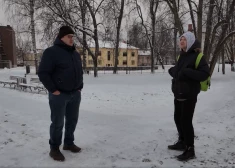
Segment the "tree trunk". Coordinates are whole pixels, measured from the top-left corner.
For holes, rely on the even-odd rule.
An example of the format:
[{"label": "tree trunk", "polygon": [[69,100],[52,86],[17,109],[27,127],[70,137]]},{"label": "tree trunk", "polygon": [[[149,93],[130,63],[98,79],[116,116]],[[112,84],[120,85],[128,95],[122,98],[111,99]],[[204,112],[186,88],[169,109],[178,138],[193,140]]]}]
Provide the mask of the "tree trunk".
[{"label": "tree trunk", "polygon": [[[86,42],[86,35],[85,31],[86,21],[86,12],[87,14],[86,9],[86,5],[84,1],[84,0],[81,1],[80,3],[79,1],[81,10],[82,21],[83,31],[84,29],[83,36],[83,44],[87,43]],[[87,68],[86,61],[87,63],[86,59],[87,61],[86,53],[86,49],[84,45],[83,46],[83,68],[85,71],[86,73],[86,66]]]},{"label": "tree trunk", "polygon": [[93,59],[94,61],[94,77],[98,77],[98,72],[97,63],[99,51],[99,47],[98,38],[95,38],[95,55]]},{"label": "tree trunk", "polygon": [[25,55],[22,49],[21,51],[21,55],[23,63],[23,67],[25,62],[24,55]]},{"label": "tree trunk", "polygon": [[175,64],[177,61],[177,31],[175,27],[174,29],[174,52]]},{"label": "tree trunk", "polygon": [[234,62],[234,55],[232,55],[231,64],[231,71],[235,71]]},{"label": "tree trunk", "polygon": [[224,48],[221,53],[222,59],[222,74],[225,74],[225,55]]},{"label": "tree trunk", "polygon": [[151,73],[154,73],[155,71],[154,62],[155,50],[156,44],[155,46],[156,38],[155,32],[156,22],[156,18],[155,14],[156,14],[154,11],[154,0],[151,0],[150,3],[150,10],[151,20],[152,34],[151,32],[152,36],[151,41],[152,45],[151,50]]},{"label": "tree trunk", "polygon": [[235,38],[234,35],[231,43],[232,50],[230,51],[232,51],[231,56],[231,71],[235,71],[234,63],[235,51]]},{"label": "tree trunk", "polygon": [[210,0],[209,6],[209,10],[207,16],[206,26],[206,30],[204,44],[204,54],[207,62],[209,62],[210,58],[210,51],[208,50],[209,48],[211,35],[212,29],[213,17],[212,19],[213,13],[215,0]]},{"label": "tree trunk", "polygon": [[[235,35],[234,35],[231,40],[230,42],[231,52],[231,57],[230,55],[231,59],[231,71],[235,71],[234,63],[235,51]],[[235,16],[233,15],[231,19],[231,29],[232,31],[235,30]]]},{"label": "tree trunk", "polygon": [[187,0],[188,2],[190,13],[191,18],[193,26],[194,33],[196,38],[197,38],[197,32],[195,20],[193,12],[192,3],[191,5],[191,0]]},{"label": "tree trunk", "polygon": [[36,44],[35,30],[35,26],[34,13],[34,2],[35,4],[34,0],[30,0],[30,15],[31,23],[30,25],[31,29],[31,33],[32,43],[34,56],[35,62],[35,69],[37,75],[38,73],[38,61],[37,57]]},{"label": "tree trunk", "polygon": [[202,20],[203,6],[203,0],[199,0],[198,6],[197,17],[198,18],[197,21],[197,37],[200,42],[202,42]]},{"label": "tree trunk", "polygon": [[119,12],[120,12],[119,15],[118,19],[117,32],[116,37],[115,52],[114,67],[113,73],[116,74],[117,72],[118,59],[119,51],[118,53],[119,49],[120,33],[121,26],[123,15],[124,8],[124,4],[125,0],[121,0],[121,8]]},{"label": "tree trunk", "polygon": [[117,68],[118,62],[119,48],[119,42],[120,38],[119,40],[120,34],[119,30],[120,32],[120,28],[117,28],[117,34],[115,46],[115,50],[114,53],[115,51],[114,58],[114,65],[113,74],[117,74]]},{"label": "tree trunk", "polygon": [[97,62],[97,57],[95,57],[94,59],[93,57],[94,69],[94,77],[98,77],[98,73]]},{"label": "tree trunk", "polygon": [[[84,45],[82,49],[83,55],[83,68],[86,72],[87,66],[86,61],[87,63],[86,59],[87,61],[86,50],[85,46]],[[83,33],[83,44],[86,40],[86,35],[87,34]]]}]

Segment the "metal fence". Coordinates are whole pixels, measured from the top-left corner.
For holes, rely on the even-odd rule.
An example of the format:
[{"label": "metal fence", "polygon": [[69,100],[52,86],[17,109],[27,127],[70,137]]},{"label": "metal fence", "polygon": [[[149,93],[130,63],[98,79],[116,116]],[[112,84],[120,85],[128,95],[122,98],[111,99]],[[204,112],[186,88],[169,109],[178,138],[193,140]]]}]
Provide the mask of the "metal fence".
[{"label": "metal fence", "polygon": [[[132,70],[130,71],[139,70],[147,70],[151,69],[151,66],[143,66],[133,67],[124,66],[120,67],[117,67],[117,70],[119,71],[122,70],[120,71]],[[98,71],[112,71],[114,68],[115,67],[97,67]],[[92,70],[93,72],[94,68],[95,67],[86,67],[86,70]],[[158,69],[158,67],[159,66],[155,65],[155,69]]]},{"label": "metal fence", "polygon": [[[151,66],[140,66],[136,67],[117,67],[117,73],[124,73],[128,74],[133,73],[140,73],[142,74],[144,72],[150,72],[151,70]],[[114,67],[97,67],[98,71],[98,73],[109,74],[109,73],[113,73]],[[88,68],[84,69],[84,73],[86,74],[90,74],[94,71],[94,67],[86,67]],[[158,66],[156,64],[155,66],[155,70],[158,70]]]}]

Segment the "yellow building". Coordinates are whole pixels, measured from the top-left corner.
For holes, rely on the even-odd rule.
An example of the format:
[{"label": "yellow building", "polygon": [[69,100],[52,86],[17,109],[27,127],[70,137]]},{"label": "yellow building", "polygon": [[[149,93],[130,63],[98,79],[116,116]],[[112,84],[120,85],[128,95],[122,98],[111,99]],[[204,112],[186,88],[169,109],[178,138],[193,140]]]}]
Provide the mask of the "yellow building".
[{"label": "yellow building", "polygon": [[[28,65],[34,66],[35,64],[35,57],[33,51],[31,51],[27,53],[24,55],[24,62],[27,66]],[[41,49],[37,49],[37,56],[38,64],[40,62],[43,52],[43,50]]]},{"label": "yellow building", "polygon": [[[131,46],[130,46],[125,43],[120,42],[119,45],[118,68],[119,67],[137,67],[138,65],[138,48]],[[99,46],[98,67],[113,67],[114,65],[115,57],[114,59],[115,51],[115,45],[111,42],[107,42],[99,41]],[[91,56],[91,55],[88,54],[88,51],[86,51],[86,55],[87,57],[86,61],[87,67],[93,67],[93,60]],[[92,52],[94,53],[95,51],[95,45],[91,43],[89,45]],[[82,50],[81,48],[78,48],[78,52],[82,55],[81,56],[83,60]]]}]

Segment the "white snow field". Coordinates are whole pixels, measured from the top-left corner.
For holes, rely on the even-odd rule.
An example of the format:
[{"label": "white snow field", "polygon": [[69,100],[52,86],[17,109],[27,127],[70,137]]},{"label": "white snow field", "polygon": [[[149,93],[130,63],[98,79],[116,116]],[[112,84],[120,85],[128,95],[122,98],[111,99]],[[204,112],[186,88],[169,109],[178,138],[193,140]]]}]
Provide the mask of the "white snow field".
[{"label": "white snow field", "polygon": [[[137,168],[141,167],[145,168],[172,167],[235,167],[235,72],[230,72],[229,64],[226,68],[226,75],[223,75],[216,69],[212,79],[211,89],[206,92],[201,92],[198,99],[193,122],[195,131],[195,150],[197,158],[187,162],[179,162],[174,158],[182,152],[168,150],[166,145],[173,144],[177,139],[177,131],[174,122],[173,116],[174,112],[173,97],[171,90],[171,78],[166,71],[164,72],[160,69],[154,74],[150,74],[147,70],[142,74],[136,72],[126,75],[125,72],[114,75],[110,73],[106,74],[100,73],[98,78],[94,78],[93,75],[84,75],[84,88],[82,92],[82,99],[79,120],[75,134],[75,143],[82,148],[82,153],[76,154],[66,151],[61,150],[66,159],[65,162],[59,162],[52,160],[49,156],[49,146],[48,142],[49,138],[50,113],[47,94],[43,93],[39,94],[12,89],[0,85],[0,167],[80,167],[88,168],[128,167]],[[9,75],[19,75],[23,76],[25,72],[25,68],[0,69],[0,79],[9,79]]]}]

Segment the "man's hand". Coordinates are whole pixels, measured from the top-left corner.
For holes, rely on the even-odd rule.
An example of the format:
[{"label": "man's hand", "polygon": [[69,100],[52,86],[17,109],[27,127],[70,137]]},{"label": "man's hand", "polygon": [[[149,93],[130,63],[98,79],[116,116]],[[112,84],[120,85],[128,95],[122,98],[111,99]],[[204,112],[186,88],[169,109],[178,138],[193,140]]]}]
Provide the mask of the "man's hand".
[{"label": "man's hand", "polygon": [[56,90],[58,91],[56,91],[51,94],[56,95],[60,95],[60,91]]}]

